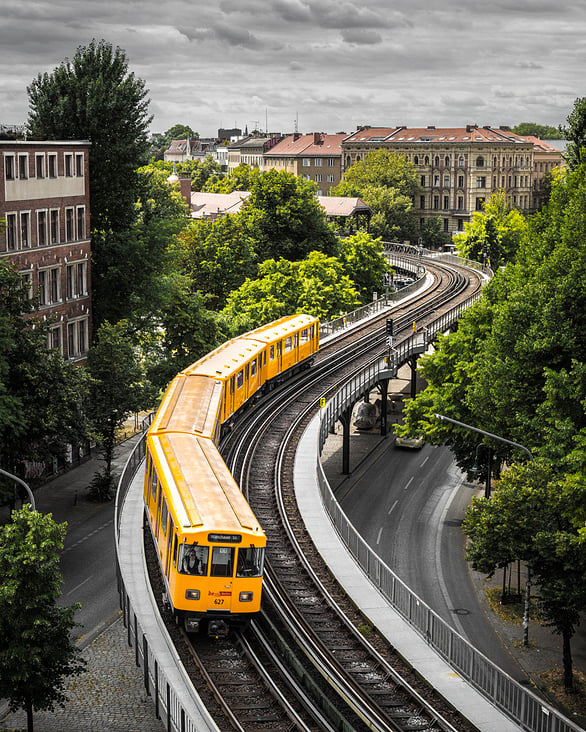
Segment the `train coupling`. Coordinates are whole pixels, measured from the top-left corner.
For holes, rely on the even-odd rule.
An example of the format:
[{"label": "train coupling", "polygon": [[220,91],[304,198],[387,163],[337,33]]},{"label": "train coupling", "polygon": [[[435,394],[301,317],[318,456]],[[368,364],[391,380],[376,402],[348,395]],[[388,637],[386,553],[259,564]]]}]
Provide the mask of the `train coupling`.
[{"label": "train coupling", "polygon": [[197,633],[199,629],[200,619],[195,617],[185,616],[184,619],[184,626],[187,633]]},{"label": "train coupling", "polygon": [[208,622],[208,636],[214,638],[218,639],[227,637],[229,633],[229,627],[227,623],[223,620],[217,619],[213,619]]}]

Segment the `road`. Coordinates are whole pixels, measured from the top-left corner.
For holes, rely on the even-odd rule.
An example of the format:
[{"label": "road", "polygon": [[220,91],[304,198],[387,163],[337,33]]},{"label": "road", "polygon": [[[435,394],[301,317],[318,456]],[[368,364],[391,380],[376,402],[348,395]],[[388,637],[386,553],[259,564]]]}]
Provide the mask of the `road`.
[{"label": "road", "polygon": [[478,649],[515,679],[525,678],[518,665],[502,645],[484,614],[468,564],[464,558],[465,538],[461,531],[461,523],[473,489],[465,482],[448,449],[426,445],[420,450],[401,450],[393,448],[393,440],[384,442],[362,469],[358,480],[346,482],[336,494],[341,506],[362,536],[399,577],[447,622]]}]

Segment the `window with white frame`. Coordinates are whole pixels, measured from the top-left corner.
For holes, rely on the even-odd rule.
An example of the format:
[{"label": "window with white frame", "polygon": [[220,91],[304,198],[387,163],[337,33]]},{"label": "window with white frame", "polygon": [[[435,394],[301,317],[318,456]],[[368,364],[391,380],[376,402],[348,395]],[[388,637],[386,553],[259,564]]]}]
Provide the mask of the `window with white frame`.
[{"label": "window with white frame", "polygon": [[87,319],[77,320],[77,353],[81,356],[85,355],[87,351],[88,333],[88,323]]},{"label": "window with white frame", "polygon": [[332,183],[336,182],[335,181],[335,177],[334,174],[328,174],[327,177],[327,182]]},{"label": "window with white frame", "polygon": [[32,284],[32,274],[31,270],[26,272],[19,272],[22,282],[22,286],[26,293],[28,300],[32,299],[33,295]]},{"label": "window with white frame", "polygon": [[335,167],[336,161],[336,159],[334,158],[328,158],[328,166],[331,167]]},{"label": "window with white frame", "polygon": [[20,237],[21,247],[26,248],[30,247],[30,212],[20,212]]},{"label": "window with white frame", "polygon": [[19,154],[18,159],[18,163],[19,167],[18,170],[18,174],[20,179],[28,179],[28,154]]},{"label": "window with white frame", "polygon": [[48,174],[49,178],[57,178],[57,155],[54,153],[50,153],[48,156]]},{"label": "window with white frame", "polygon": [[59,209],[52,209],[50,212],[50,243],[53,244],[59,243],[60,238],[59,235]]},{"label": "window with white frame", "polygon": [[35,158],[35,162],[36,178],[41,179],[45,178],[45,158],[44,154],[36,154]]},{"label": "window with white frame", "polygon": [[65,177],[73,177],[73,154],[65,154],[64,158],[65,166]]},{"label": "window with white frame", "polygon": [[37,213],[37,238],[38,246],[47,246],[47,212],[44,210],[38,210]]},{"label": "window with white frame", "polygon": [[74,226],[74,208],[65,208],[65,241],[72,241],[75,239]]},{"label": "window with white frame", "polygon": [[84,157],[83,153],[79,153],[75,155],[76,173],[76,177],[83,177],[84,173]]},{"label": "window with white frame", "polygon": [[47,270],[39,270],[38,275],[38,291],[39,305],[43,306],[48,304],[48,294],[47,285],[48,277]]},{"label": "window with white frame", "polygon": [[308,158],[303,158],[302,161],[302,166],[305,167],[309,167],[311,164],[311,160]]},{"label": "window with white frame", "polygon": [[51,350],[57,350],[62,353],[62,330],[60,325],[52,327],[49,331],[48,336],[48,348]]},{"label": "window with white frame", "polygon": [[7,213],[5,219],[6,217],[6,245],[7,251],[15,251],[17,244],[17,213]]},{"label": "window with white frame", "polygon": [[322,158],[315,158],[314,163],[315,166],[318,167],[322,167]]},{"label": "window with white frame", "polygon": [[5,180],[14,180],[16,175],[15,164],[15,156],[11,154],[4,154],[4,164]]},{"label": "window with white frame", "polygon": [[59,268],[55,267],[50,269],[50,299],[51,303],[56,303],[60,302],[61,298],[60,276],[60,272]]},{"label": "window with white frame", "polygon": [[86,235],[85,232],[85,206],[80,206],[76,208],[77,222],[77,239],[84,239]]},{"label": "window with white frame", "polygon": [[77,275],[76,279],[77,291],[78,296],[87,295],[88,292],[87,287],[87,260],[82,262],[78,262],[76,266],[77,270]]},{"label": "window with white frame", "polygon": [[87,293],[87,261],[69,264],[66,266],[66,298],[71,299],[83,296]]},{"label": "window with white frame", "polygon": [[322,182],[322,174],[316,174],[315,178],[316,182]]}]

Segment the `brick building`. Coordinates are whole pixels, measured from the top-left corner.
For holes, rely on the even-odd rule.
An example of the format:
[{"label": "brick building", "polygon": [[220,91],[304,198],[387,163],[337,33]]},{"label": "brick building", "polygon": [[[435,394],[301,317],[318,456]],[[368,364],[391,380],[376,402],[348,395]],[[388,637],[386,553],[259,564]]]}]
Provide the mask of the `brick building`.
[{"label": "brick building", "polygon": [[90,224],[89,157],[90,143],[86,141],[65,142],[0,140],[0,218],[5,220],[5,230],[0,235],[0,257],[8,259],[28,284],[30,296],[38,296],[40,317],[52,321],[47,347],[59,349],[68,360],[81,361],[85,358],[91,339]]}]

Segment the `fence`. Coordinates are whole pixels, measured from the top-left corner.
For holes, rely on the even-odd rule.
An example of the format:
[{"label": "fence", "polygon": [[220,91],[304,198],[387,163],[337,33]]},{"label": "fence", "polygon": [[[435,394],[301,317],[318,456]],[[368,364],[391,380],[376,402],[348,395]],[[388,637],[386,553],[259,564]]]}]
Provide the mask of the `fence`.
[{"label": "fence", "polygon": [[[365,573],[388,601],[412,626],[454,669],[525,730],[533,732],[580,732],[580,728],[551,707],[545,704],[533,693],[516,682],[457,633],[413,592],[378,556],[359,534],[337,503],[318,457],[318,481],[324,506],[342,540]],[[344,409],[352,404],[383,378],[388,378],[388,367],[382,360],[378,360],[341,388],[327,404],[321,419],[318,454],[320,454],[331,429]],[[421,333],[400,344],[395,353],[395,367],[404,362],[422,350]],[[464,304],[444,316],[428,331],[429,336],[452,325],[457,312],[468,305]]]}]

